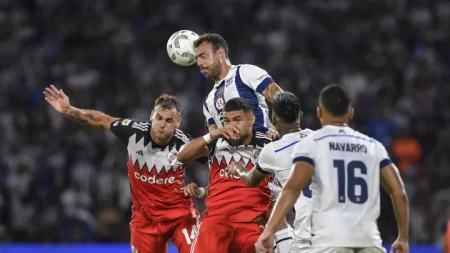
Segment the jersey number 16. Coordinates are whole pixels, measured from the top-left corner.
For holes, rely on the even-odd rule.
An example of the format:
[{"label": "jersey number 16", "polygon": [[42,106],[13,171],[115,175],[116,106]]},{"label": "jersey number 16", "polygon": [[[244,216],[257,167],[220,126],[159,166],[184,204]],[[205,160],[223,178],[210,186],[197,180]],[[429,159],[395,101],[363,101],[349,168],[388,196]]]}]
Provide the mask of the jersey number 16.
[{"label": "jersey number 16", "polygon": [[[333,166],[337,169],[338,179],[338,199],[339,203],[345,203],[347,198],[353,203],[357,204],[361,204],[365,203],[368,199],[368,188],[366,180],[364,178],[356,176],[356,171],[360,170],[360,174],[365,175],[367,174],[367,168],[365,164],[361,161],[351,161],[346,165],[345,160],[333,160]],[[358,196],[356,193],[356,189],[358,186],[360,190]]]}]

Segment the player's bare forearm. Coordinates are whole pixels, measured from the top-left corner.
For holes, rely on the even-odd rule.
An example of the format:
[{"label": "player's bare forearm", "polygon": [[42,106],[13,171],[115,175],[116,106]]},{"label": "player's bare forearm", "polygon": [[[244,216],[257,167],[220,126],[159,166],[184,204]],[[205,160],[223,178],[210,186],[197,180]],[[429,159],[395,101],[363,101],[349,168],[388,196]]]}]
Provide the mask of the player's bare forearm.
[{"label": "player's bare forearm", "polygon": [[400,240],[409,241],[409,202],[405,190],[404,185],[397,168],[392,164],[390,164],[381,169],[381,181],[384,188],[389,194],[393,203],[394,211],[396,217],[398,228],[398,235]]},{"label": "player's bare forearm", "polygon": [[208,144],[203,137],[200,137],[193,140],[186,144],[184,148],[179,152],[177,154],[177,159],[178,161],[183,163],[187,163],[198,158],[209,155],[208,154],[208,148],[207,146]]},{"label": "player's bare forearm", "polygon": [[404,193],[392,194],[391,193],[391,197],[393,204],[393,206],[398,225],[398,231],[399,239],[401,240],[408,241],[409,239],[409,208],[408,199],[406,193],[402,192]]},{"label": "player's bare forearm", "polygon": [[263,90],[262,94],[266,99],[272,103],[273,101],[274,96],[279,93],[284,91],[275,83],[271,83],[266,87],[267,88]]},{"label": "player's bare forearm", "polygon": [[87,110],[81,109],[71,106],[61,113],[72,120],[91,127],[98,128],[106,130],[110,130],[111,123],[118,119],[110,116],[98,111],[92,110]]},{"label": "player's bare forearm", "polygon": [[229,178],[230,177],[234,176],[240,179],[246,186],[251,187],[253,188],[257,186],[266,178],[266,174],[264,174],[260,172],[255,168],[249,170],[245,168],[244,164],[243,164],[239,162],[233,162],[228,165],[226,169],[225,169],[228,174]]}]

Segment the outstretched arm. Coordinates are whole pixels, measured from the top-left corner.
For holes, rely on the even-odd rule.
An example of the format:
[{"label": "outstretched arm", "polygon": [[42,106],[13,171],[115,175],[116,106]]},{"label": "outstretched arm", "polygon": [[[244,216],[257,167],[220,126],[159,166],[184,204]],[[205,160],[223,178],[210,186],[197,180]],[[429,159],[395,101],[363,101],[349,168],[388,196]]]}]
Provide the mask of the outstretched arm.
[{"label": "outstretched arm", "polygon": [[110,125],[115,121],[119,119],[111,116],[110,116],[98,111],[92,110],[81,109],[71,106],[69,101],[69,97],[64,93],[62,89],[58,90],[55,86],[52,85],[44,90],[45,100],[58,112],[74,121],[76,121],[87,126],[98,128],[106,130],[110,130]]}]

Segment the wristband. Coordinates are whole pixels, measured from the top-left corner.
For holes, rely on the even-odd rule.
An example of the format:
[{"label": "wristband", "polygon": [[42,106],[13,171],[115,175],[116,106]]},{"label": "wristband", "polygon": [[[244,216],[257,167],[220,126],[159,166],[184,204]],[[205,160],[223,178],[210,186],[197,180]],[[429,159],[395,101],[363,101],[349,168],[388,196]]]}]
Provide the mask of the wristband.
[{"label": "wristband", "polygon": [[200,187],[199,190],[199,195],[198,193],[197,197],[202,198],[206,197],[205,196],[205,192],[206,193],[204,188],[202,187]]},{"label": "wristband", "polygon": [[210,135],[209,133],[205,135],[204,134],[203,138],[208,144],[212,142],[213,140]]}]

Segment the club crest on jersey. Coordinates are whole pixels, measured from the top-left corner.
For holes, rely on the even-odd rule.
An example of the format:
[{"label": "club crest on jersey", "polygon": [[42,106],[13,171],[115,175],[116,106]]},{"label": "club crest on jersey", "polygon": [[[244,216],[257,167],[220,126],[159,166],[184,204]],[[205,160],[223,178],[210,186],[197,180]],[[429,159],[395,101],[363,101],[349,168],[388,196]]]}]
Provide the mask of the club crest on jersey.
[{"label": "club crest on jersey", "polygon": [[215,106],[217,110],[222,110],[224,106],[224,99],[221,97],[217,99],[215,105]]},{"label": "club crest on jersey", "polygon": [[253,159],[256,160],[257,160],[260,154],[260,152],[261,151],[257,150],[253,152]]},{"label": "club crest on jersey", "polygon": [[171,164],[176,161],[176,157],[177,153],[175,152],[169,152],[168,155],[168,160],[170,164]]}]

